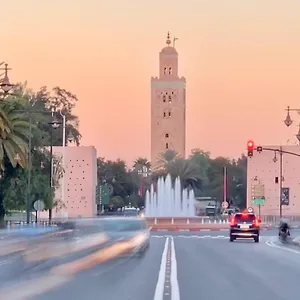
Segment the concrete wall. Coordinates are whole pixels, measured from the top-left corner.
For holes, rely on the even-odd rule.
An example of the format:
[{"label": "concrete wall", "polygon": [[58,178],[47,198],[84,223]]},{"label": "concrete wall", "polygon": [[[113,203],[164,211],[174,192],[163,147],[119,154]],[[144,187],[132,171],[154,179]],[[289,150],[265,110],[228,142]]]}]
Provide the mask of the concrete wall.
[{"label": "concrete wall", "polygon": [[[265,192],[266,204],[261,206],[261,215],[279,215],[279,208],[280,194],[279,183],[275,183],[275,177],[279,177],[279,166],[280,156],[278,152],[274,163],[274,158],[275,154],[274,151],[264,151],[258,154],[255,150],[253,157],[248,159],[247,176],[247,206],[252,206],[255,210],[259,210],[257,206],[252,204],[251,193],[251,185],[254,184],[254,179],[258,179],[255,181],[261,181],[265,188]],[[293,155],[283,154],[283,188],[290,188],[290,202],[288,206],[283,206],[283,216],[293,216],[300,215],[300,157],[292,156]],[[296,153],[300,155],[300,146],[294,145],[289,145],[287,146],[282,146],[282,150]],[[273,149],[279,149],[281,146],[262,146]]]},{"label": "concrete wall", "polygon": [[[97,210],[95,200],[95,196],[97,180],[97,154],[96,149],[92,146],[82,146],[78,147],[65,147],[65,174],[64,172],[65,182],[63,185],[63,178],[60,179],[60,186],[56,191],[55,198],[58,202],[62,202],[63,192],[64,188],[64,201],[65,207],[53,209],[53,218],[61,218],[62,216],[75,217],[81,216],[84,217],[91,217],[96,216]],[[60,158],[60,160],[63,164],[63,147],[53,147],[53,154]],[[40,218],[47,218],[48,213],[44,212],[40,212]]]}]

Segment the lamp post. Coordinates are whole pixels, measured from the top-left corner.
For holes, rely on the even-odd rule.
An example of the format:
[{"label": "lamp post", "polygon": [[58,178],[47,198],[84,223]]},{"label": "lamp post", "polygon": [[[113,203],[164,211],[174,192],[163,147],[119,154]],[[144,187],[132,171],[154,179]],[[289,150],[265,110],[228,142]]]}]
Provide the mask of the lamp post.
[{"label": "lamp post", "polygon": [[4,65],[4,68],[1,68],[0,70],[4,70],[4,76],[0,81],[0,86],[4,93],[4,97],[11,91],[14,86],[15,85],[11,84],[8,76],[8,70],[12,70],[9,68],[8,69],[8,65],[6,62]]},{"label": "lamp post", "polygon": [[[299,114],[300,114],[300,109],[290,108],[290,106],[286,106],[288,107],[285,109],[287,112],[286,118],[285,118],[284,122],[287,127],[291,126],[293,124],[293,120],[291,119],[290,112],[295,111]],[[298,126],[299,127],[298,131],[299,132],[295,135],[300,145],[300,122]]]}]

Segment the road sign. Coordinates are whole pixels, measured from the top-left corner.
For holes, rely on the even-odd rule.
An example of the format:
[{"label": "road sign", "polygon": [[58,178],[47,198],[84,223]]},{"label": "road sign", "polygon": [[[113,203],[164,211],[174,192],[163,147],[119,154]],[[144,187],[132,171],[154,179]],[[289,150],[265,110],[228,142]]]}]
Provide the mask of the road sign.
[{"label": "road sign", "polygon": [[109,186],[108,184],[104,184],[99,186],[99,191],[98,196],[97,203],[101,205],[107,205],[109,204],[110,192]]},{"label": "road sign", "polygon": [[284,205],[289,205],[289,200],[290,188],[282,188],[281,193],[282,191],[281,204]]},{"label": "road sign", "polygon": [[44,202],[42,200],[38,200],[34,202],[34,206],[33,204],[35,210],[38,211],[43,211],[45,208]]},{"label": "road sign", "polygon": [[250,207],[246,210],[250,213],[253,213],[254,211],[255,210],[251,207]]},{"label": "road sign", "polygon": [[256,185],[252,185],[252,191],[251,189],[252,195],[252,199],[264,199],[265,197],[265,186],[262,184],[254,184]]},{"label": "road sign", "polygon": [[265,203],[265,199],[261,198],[257,198],[252,200],[252,204],[259,205],[264,205]]},{"label": "road sign", "polygon": [[224,209],[228,208],[229,204],[227,201],[223,201],[222,204],[222,208],[226,208]]},{"label": "road sign", "polygon": [[107,184],[109,192],[109,196],[112,196],[113,194],[113,186],[111,184]]}]

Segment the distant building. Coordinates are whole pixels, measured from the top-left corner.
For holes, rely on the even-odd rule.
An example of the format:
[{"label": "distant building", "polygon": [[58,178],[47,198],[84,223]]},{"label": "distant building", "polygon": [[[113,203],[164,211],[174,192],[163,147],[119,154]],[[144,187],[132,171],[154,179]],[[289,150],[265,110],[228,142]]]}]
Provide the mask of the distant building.
[{"label": "distant building", "polygon": [[[60,187],[56,190],[55,199],[59,204],[62,204],[63,197],[64,199],[64,205],[59,205],[61,207],[54,208],[52,214],[54,218],[68,217],[72,218],[80,216],[83,217],[92,217],[97,215],[97,206],[95,201],[95,197],[97,181],[97,154],[96,149],[92,146],[82,146],[78,147],[65,147],[65,181],[63,185],[63,178],[60,179]],[[59,158],[59,162],[63,163],[63,147],[53,147],[53,154]],[[48,218],[48,212],[41,212],[40,218]],[[63,189],[64,191],[64,196],[63,195]]]},{"label": "distant building", "polygon": [[171,45],[170,35],[168,34],[167,40],[166,42],[167,46],[163,48],[159,54],[159,77],[151,77],[151,160],[152,164],[155,164],[158,155],[163,152],[170,149],[177,151],[182,157],[185,157],[186,139],[186,81],[184,77],[179,78],[178,73],[178,54],[174,46]]},{"label": "distant building", "polygon": [[[280,196],[279,171],[280,173],[280,154],[273,151],[263,151],[259,153],[255,150],[253,157],[248,159],[247,170],[247,206],[253,207],[258,212],[258,205],[252,204],[252,192],[253,186],[260,183],[264,185],[265,197],[265,204],[261,206],[261,215],[266,215],[279,216]],[[282,186],[289,194],[288,205],[283,205],[282,208],[284,216],[300,215],[300,157],[294,156],[287,154],[283,154],[282,159]],[[286,146],[282,146],[282,150],[300,154],[300,147],[296,145],[290,145]],[[274,149],[279,149],[281,146],[262,146],[264,147]]]}]

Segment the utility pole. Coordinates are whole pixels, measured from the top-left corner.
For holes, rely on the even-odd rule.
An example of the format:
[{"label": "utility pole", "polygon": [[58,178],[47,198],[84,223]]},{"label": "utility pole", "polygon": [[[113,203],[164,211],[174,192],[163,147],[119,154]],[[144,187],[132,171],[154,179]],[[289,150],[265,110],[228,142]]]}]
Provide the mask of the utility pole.
[{"label": "utility pole", "polygon": [[279,208],[280,218],[282,218],[282,193],[283,177],[283,155],[282,146],[280,146],[280,150],[279,152],[280,156],[279,163],[279,194],[279,199],[280,203],[279,204]]}]

